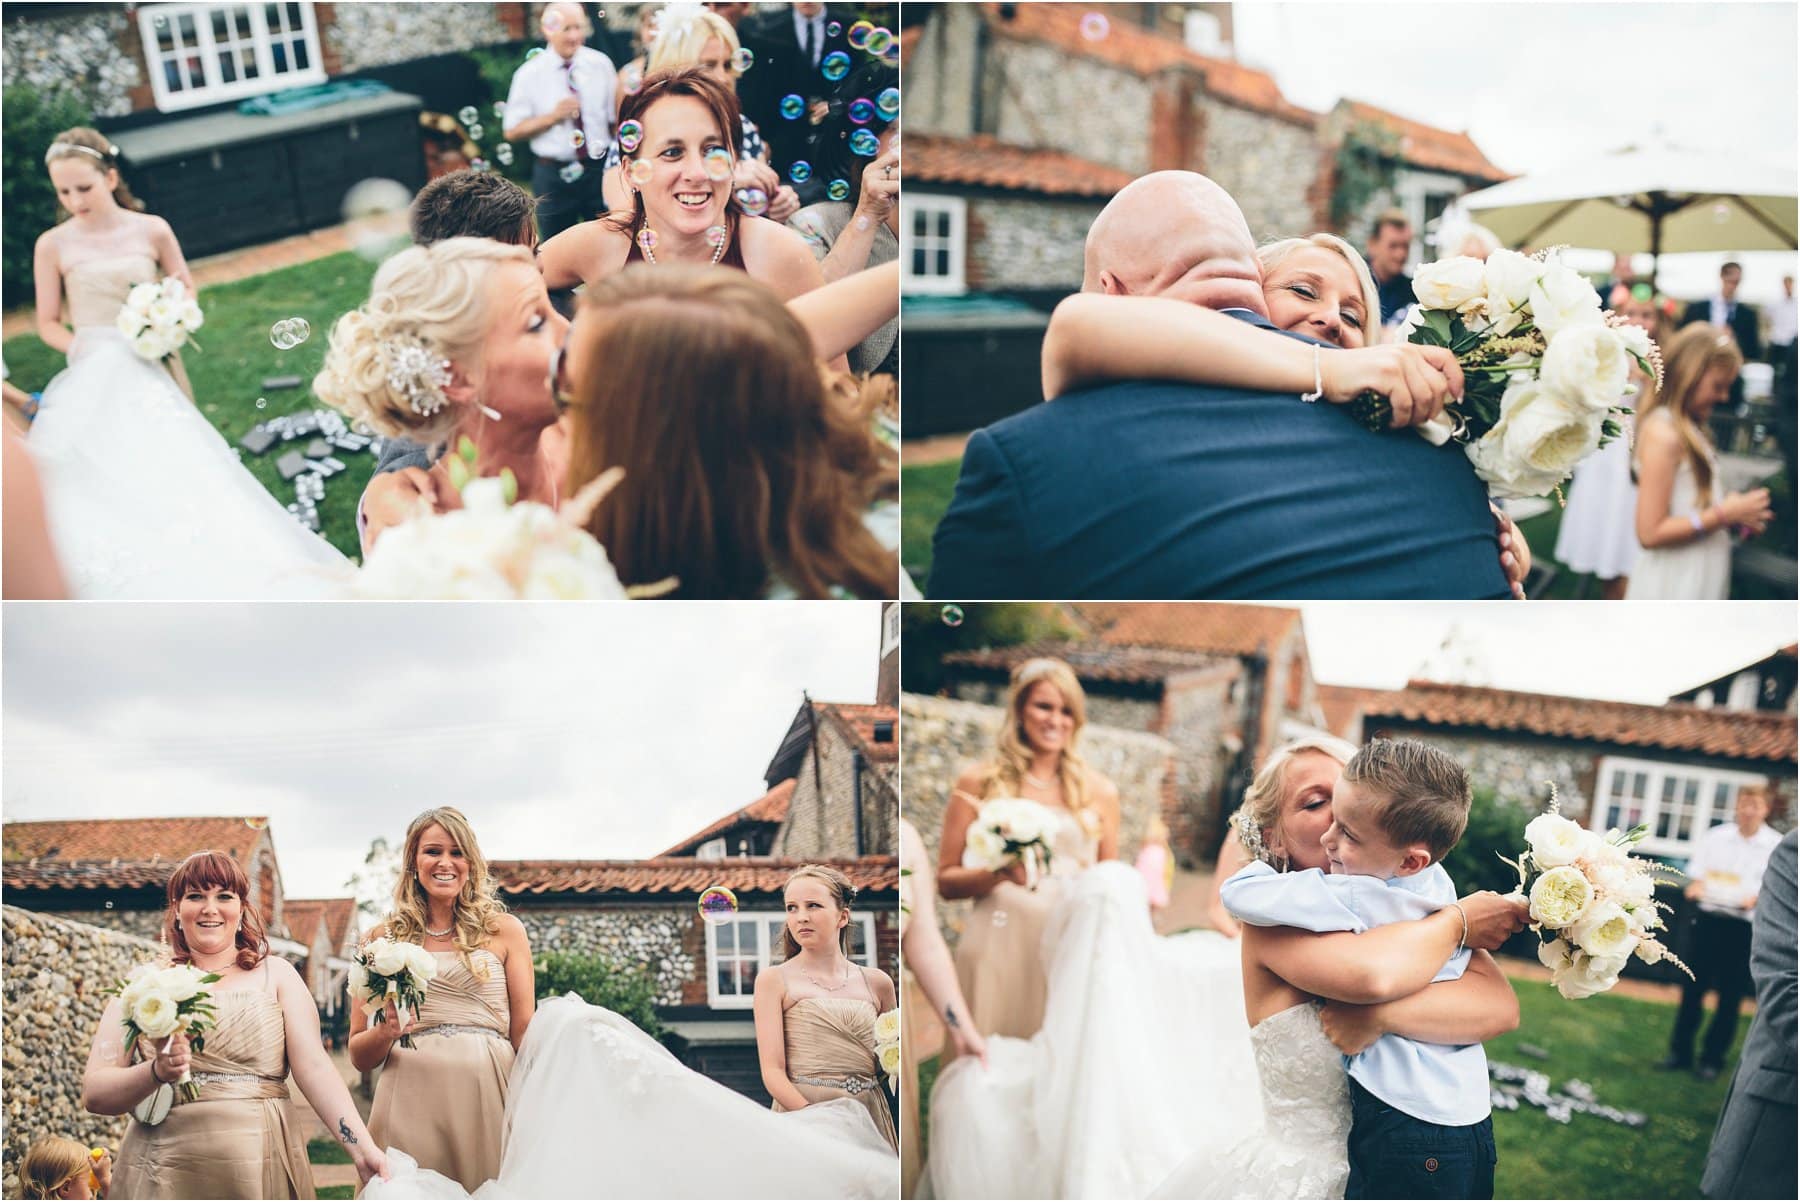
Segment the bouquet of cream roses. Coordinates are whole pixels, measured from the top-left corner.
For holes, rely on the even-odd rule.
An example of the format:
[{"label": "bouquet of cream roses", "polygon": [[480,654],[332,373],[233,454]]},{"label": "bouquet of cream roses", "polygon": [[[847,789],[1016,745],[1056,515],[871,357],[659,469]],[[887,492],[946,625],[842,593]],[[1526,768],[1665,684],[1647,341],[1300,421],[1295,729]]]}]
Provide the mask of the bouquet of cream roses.
[{"label": "bouquet of cream roses", "polygon": [[901,1017],[899,1008],[895,1008],[878,1015],[874,1025],[875,1053],[881,1069],[887,1076],[890,1085],[897,1079],[901,1058]]},{"label": "bouquet of cream roses", "polygon": [[[1623,432],[1617,416],[1631,413],[1621,402],[1631,394],[1628,371],[1633,360],[1661,386],[1661,355],[1645,331],[1602,309],[1596,292],[1582,275],[1561,264],[1553,250],[1532,257],[1499,249],[1485,261],[1460,255],[1421,267],[1413,285],[1420,308],[1407,322],[1408,342],[1451,349],[1465,375],[1465,395],[1419,432],[1436,444],[1457,440],[1494,497],[1538,497],[1560,486],[1580,461]],[[1372,430],[1383,430],[1392,416],[1387,400],[1366,392],[1351,402],[1352,412]]]},{"label": "bouquet of cream roses", "polygon": [[676,586],[673,580],[629,588],[621,583],[600,543],[583,528],[597,505],[623,477],[623,469],[613,468],[582,488],[559,511],[538,503],[517,501],[517,480],[508,469],[496,477],[475,477],[476,448],[465,435],[447,467],[453,484],[459,489],[464,507],[442,513],[426,512],[383,533],[354,580],[353,590],[360,599],[542,600],[547,599],[614,600],[656,595]]},{"label": "bouquet of cream roses", "polygon": [[[136,967],[109,992],[119,997],[123,1011],[123,1024],[127,1045],[135,1046],[140,1038],[167,1042],[177,1034],[186,1034],[194,1053],[204,1048],[204,1033],[216,1024],[216,1013],[209,986],[220,980],[220,974],[205,972],[190,964],[168,965],[147,962]],[[201,1090],[192,1080],[191,1071],[184,1071],[176,1084],[186,1101],[198,1099]]]},{"label": "bouquet of cream roses", "polygon": [[1603,836],[1561,816],[1553,793],[1549,812],[1532,819],[1524,831],[1528,847],[1516,861],[1502,859],[1520,873],[1520,894],[1529,900],[1530,925],[1540,936],[1539,959],[1552,973],[1552,983],[1566,999],[1578,999],[1611,989],[1632,953],[1649,965],[1667,959],[1692,977],[1691,971],[1660,942],[1655,933],[1665,928],[1660,910],[1668,908],[1653,897],[1659,873],[1673,874],[1673,870],[1630,854],[1630,848],[1647,835],[1648,827],[1642,824],[1622,833],[1615,828]]},{"label": "bouquet of cream roses", "polygon": [[[437,975],[437,959],[420,945],[386,938],[371,940],[357,951],[349,973],[349,992],[352,1000],[361,1005],[373,1025],[385,1022],[385,1003],[392,997],[398,1010],[410,1010],[416,1016],[426,994],[429,982]],[[410,1035],[403,1033],[399,1038],[400,1046],[407,1048],[414,1046]]]},{"label": "bouquet of cream roses", "polygon": [[141,283],[132,288],[116,319],[116,326],[128,339],[134,352],[146,360],[159,361],[189,343],[189,335],[203,326],[203,314],[196,302],[187,295],[184,283],[176,277],[167,277],[159,283]]},{"label": "bouquet of cream roses", "polygon": [[962,866],[1000,872],[1021,861],[1026,866],[1028,887],[1035,888],[1038,877],[1047,869],[1052,858],[1050,842],[1054,829],[1054,819],[1044,806],[1028,800],[999,798],[985,802],[966,832]]}]

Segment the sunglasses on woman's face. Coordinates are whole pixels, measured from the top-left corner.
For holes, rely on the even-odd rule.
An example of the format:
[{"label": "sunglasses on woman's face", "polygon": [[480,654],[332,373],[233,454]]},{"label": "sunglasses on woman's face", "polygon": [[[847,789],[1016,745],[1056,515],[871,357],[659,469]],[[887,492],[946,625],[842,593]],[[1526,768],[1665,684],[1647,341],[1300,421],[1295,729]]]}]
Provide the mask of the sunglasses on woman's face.
[{"label": "sunglasses on woman's face", "polygon": [[566,411],[574,402],[567,378],[566,367],[570,339],[575,323],[569,322],[564,337],[550,357],[547,384],[555,406],[559,413]]}]

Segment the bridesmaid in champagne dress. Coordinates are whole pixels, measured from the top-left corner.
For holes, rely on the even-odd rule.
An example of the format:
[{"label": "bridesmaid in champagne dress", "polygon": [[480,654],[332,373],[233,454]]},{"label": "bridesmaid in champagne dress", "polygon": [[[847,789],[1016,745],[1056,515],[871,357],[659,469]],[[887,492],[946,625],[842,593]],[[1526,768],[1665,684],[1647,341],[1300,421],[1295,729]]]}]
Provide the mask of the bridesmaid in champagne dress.
[{"label": "bridesmaid in champagne dress", "polygon": [[[962,773],[946,809],[939,854],[938,891],[945,900],[976,899],[955,951],[959,980],[980,1034],[1029,1038],[1043,1022],[1047,973],[1040,947],[1059,881],[1098,861],[1117,857],[1119,810],[1117,790],[1109,780],[1085,767],[1074,746],[1085,719],[1085,696],[1072,669],[1060,660],[1042,658],[1026,661],[1014,671],[994,761]],[[1000,873],[962,865],[967,833],[986,801],[998,798],[1023,799],[1045,806],[1056,818],[1046,879],[1032,880],[1020,863]]]},{"label": "bridesmaid in champagne dress", "polygon": [[843,874],[826,866],[805,866],[795,871],[784,890],[787,918],[782,939],[784,961],[761,971],[755,983],[754,1010],[762,1077],[777,1112],[801,1110],[811,1105],[848,1097],[863,1106],[888,1145],[898,1150],[898,1139],[885,1094],[885,1081],[876,1054],[876,1017],[897,1005],[893,982],[882,970],[858,966],[849,958],[849,920],[854,888]]},{"label": "bridesmaid in champagne dress", "polygon": [[[120,1002],[109,1002],[96,1034],[83,1082],[83,1105],[94,1114],[122,1114],[160,1093],[173,1099],[165,1118],[153,1125],[132,1118],[119,1151],[110,1197],[141,1199],[220,1198],[311,1198],[315,1196],[306,1149],[286,1083],[290,1073],[326,1126],[344,1143],[363,1181],[386,1170],[386,1159],[362,1124],[346,1087],[320,1042],[315,1004],[305,984],[290,964],[270,954],[259,916],[244,900],[249,883],[238,863],[219,852],[200,852],[184,861],[169,879],[164,934],[177,964],[189,964],[222,977],[211,986],[218,1022],[204,1037],[204,1051],[193,1051],[179,1034],[160,1046],[147,1039],[134,1048],[124,1045]],[[186,1071],[201,1091],[191,1102],[174,1085]]]},{"label": "bridesmaid in champagne dress", "polygon": [[[360,1008],[353,1011],[350,1042],[351,1062],[365,1073],[381,1066],[369,1126],[380,1146],[396,1148],[471,1191],[500,1174],[508,1077],[534,1008],[534,982],[529,943],[522,924],[502,908],[472,830],[460,812],[444,806],[419,815],[409,826],[393,914],[369,935],[419,943],[437,957],[438,968],[417,1014],[397,1014],[391,1000],[376,1025]],[[409,1033],[413,1048],[398,1044],[401,1033]]]}]

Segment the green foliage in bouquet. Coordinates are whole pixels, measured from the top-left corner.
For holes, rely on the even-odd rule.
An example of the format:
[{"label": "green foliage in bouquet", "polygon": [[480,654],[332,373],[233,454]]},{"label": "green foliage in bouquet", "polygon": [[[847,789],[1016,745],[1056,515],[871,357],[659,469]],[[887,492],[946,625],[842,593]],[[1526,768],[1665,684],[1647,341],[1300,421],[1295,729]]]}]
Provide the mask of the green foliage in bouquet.
[{"label": "green foliage in bouquet", "polygon": [[1511,893],[1518,885],[1517,871],[1507,863],[1507,857],[1516,855],[1519,833],[1540,811],[1537,806],[1501,797],[1490,787],[1474,790],[1472,807],[1463,837],[1443,858],[1442,865],[1456,885],[1460,896],[1479,890],[1489,890],[1502,894]]},{"label": "green foliage in bouquet", "polygon": [[602,956],[565,952],[550,952],[534,958],[537,994],[539,1002],[573,992],[590,1004],[603,1007],[621,1015],[652,1037],[666,1044],[671,1034],[655,1013],[655,981],[647,970],[627,968]]}]

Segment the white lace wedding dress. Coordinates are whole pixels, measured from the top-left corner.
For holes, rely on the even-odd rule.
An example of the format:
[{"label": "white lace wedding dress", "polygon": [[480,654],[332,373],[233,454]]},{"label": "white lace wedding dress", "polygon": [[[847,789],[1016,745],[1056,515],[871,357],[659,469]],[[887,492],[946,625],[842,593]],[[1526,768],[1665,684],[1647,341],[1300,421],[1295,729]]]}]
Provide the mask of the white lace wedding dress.
[{"label": "white lace wedding dress", "polygon": [[1171,1199],[1342,1199],[1348,1178],[1347,1142],[1351,1120],[1348,1086],[1342,1057],[1326,1037],[1319,1021],[1320,1004],[1309,1002],[1276,1013],[1253,1027],[1250,1036],[1259,1077],[1264,1123],[1262,1129],[1229,1145],[1209,1138],[1158,1187],[1152,1197]]},{"label": "white lace wedding dress", "polygon": [[52,543],[75,596],[118,599],[247,599],[341,595],[352,571],[348,559],[297,522],[242,465],[161,364],[138,358],[113,323],[132,285],[157,279],[156,262],[146,254],[80,263],[64,272],[65,295],[76,336],[67,367],[48,384],[27,442],[41,473]]},{"label": "white lace wedding dress", "polygon": [[[543,1003],[532,1019],[509,1080],[504,1147],[499,1177],[475,1190],[474,1198],[894,1198],[898,1188],[899,1162],[861,1103],[847,1098],[816,1104],[794,1113],[777,1113],[682,1065],[668,1050],[620,1015],[570,995]],[[461,1199],[471,1197],[459,1184],[390,1149],[391,1181],[372,1181],[361,1196],[367,1199]]]},{"label": "white lace wedding dress", "polygon": [[1129,866],[1107,861],[1055,883],[1059,891],[1041,943],[1049,976],[1043,1025],[1032,1039],[988,1038],[989,1068],[965,1056],[940,1073],[931,1099],[928,1177],[933,1196],[945,1198],[1142,1198],[1202,1140],[1219,1147],[1256,1129],[1261,1118],[1242,996],[1239,944],[1208,931],[1157,937],[1140,876]]}]

